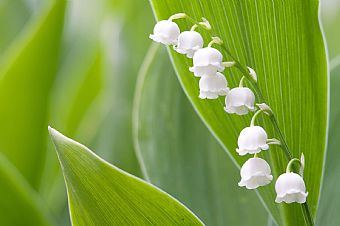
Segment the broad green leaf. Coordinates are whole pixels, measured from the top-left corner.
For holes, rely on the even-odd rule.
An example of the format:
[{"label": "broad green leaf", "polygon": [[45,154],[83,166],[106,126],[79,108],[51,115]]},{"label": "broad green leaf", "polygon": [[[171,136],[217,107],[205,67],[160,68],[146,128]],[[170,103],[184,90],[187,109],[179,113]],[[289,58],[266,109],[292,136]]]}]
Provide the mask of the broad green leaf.
[{"label": "broad green leaf", "polygon": [[0,110],[0,150],[19,170],[32,185],[36,189],[40,182],[41,173],[44,165],[45,149],[45,136],[44,129],[46,126],[48,98],[52,84],[56,73],[59,54],[59,48],[63,24],[63,20],[65,5],[65,1],[61,0],[56,0],[51,3],[38,18],[31,23],[24,33],[6,52],[0,65],[0,100],[2,107]]},{"label": "broad green leaf", "polygon": [[[236,185],[240,178],[239,173],[218,143],[206,129],[190,105],[179,85],[164,48],[155,43],[150,49],[139,74],[135,96],[134,123],[135,147],[139,154],[141,163],[144,167],[144,175],[151,182],[173,195],[195,212],[206,225],[265,225],[267,221],[267,214],[254,193],[246,193]],[[257,221],[253,222],[255,217]]]},{"label": "broad green leaf", "polygon": [[153,186],[135,177],[104,161],[84,146],[64,136],[50,127],[49,131],[56,148],[63,172],[68,193],[69,203],[72,225],[174,225],[202,225],[198,218],[194,215],[185,207],[170,196]]},{"label": "broad green leaf", "polygon": [[122,24],[112,30],[108,29],[108,32],[115,35],[109,39],[110,41],[115,40],[114,48],[108,46],[107,49],[112,57],[109,63],[113,65],[109,80],[107,82],[107,96],[109,112],[105,118],[95,144],[95,149],[108,161],[122,169],[137,176],[141,176],[140,170],[134,150],[132,136],[132,104],[134,95],[136,79],[139,68],[149,45],[148,30],[152,28],[153,19],[151,9],[145,1],[123,0],[129,7],[128,11],[123,13],[121,20]]},{"label": "broad green leaf", "polygon": [[328,52],[330,59],[335,60],[337,55],[338,56],[337,60],[340,60],[339,56],[340,52],[340,47],[339,43],[340,37],[340,29],[338,29],[340,20],[340,2],[336,0],[324,0],[322,1],[321,2],[321,16],[323,28],[327,42],[328,50]]},{"label": "broad green leaf", "polygon": [[30,17],[30,11],[27,6],[24,0],[2,0],[0,3],[0,35],[1,33],[0,40],[0,57],[3,52],[13,40],[20,32]]},{"label": "broad green leaf", "polygon": [[[304,176],[309,194],[308,201],[313,217],[315,217],[317,208],[324,161],[326,133],[327,127],[327,69],[324,44],[320,30],[318,18],[318,1],[310,0],[306,3],[301,1],[283,1],[274,0],[269,2],[240,0],[198,1],[151,0],[157,20],[167,19],[170,15],[180,12],[184,12],[197,20],[205,16],[210,22],[213,28],[210,33],[200,29],[207,45],[211,35],[219,36],[225,42],[224,47],[234,54],[242,65],[251,67],[256,70],[258,78],[258,85],[267,102],[274,111],[280,128],[293,156],[299,158],[303,152],[306,160],[305,172]],[[199,115],[210,130],[235,161],[236,165],[240,166],[249,156],[239,157],[235,151],[238,134],[244,127],[249,126],[251,114],[246,116],[229,115],[224,112],[224,99],[210,100],[201,100],[197,97],[199,93],[198,80],[187,69],[192,65],[192,61],[168,48],[179,79],[184,90]],[[258,189],[266,207],[279,225],[305,225],[301,205],[297,204],[275,204],[274,182],[269,186]],[[270,150],[261,154],[271,165],[274,178],[283,173],[288,161],[279,147],[271,147]],[[224,71],[231,87],[237,86],[242,74],[235,68]],[[261,117],[258,123],[265,127],[270,137],[279,137],[274,131],[271,122],[265,117]],[[188,30],[192,25],[189,20],[182,19],[177,21],[182,30]],[[226,60],[230,60],[223,48],[215,47],[220,49]]]},{"label": "broad green leaf", "polygon": [[54,225],[53,222],[47,212],[46,208],[44,207],[42,202],[36,193],[23,177],[11,163],[0,153],[0,177],[1,185],[0,190],[2,195],[1,196],[0,209],[0,213],[1,225],[12,226],[19,226],[30,225],[41,226]]},{"label": "broad green leaf", "polygon": [[318,225],[340,225],[340,219],[338,214],[340,207],[340,195],[337,191],[338,191],[340,187],[339,174],[340,170],[340,166],[338,162],[340,157],[339,149],[340,145],[339,135],[340,133],[340,105],[339,101],[340,89],[340,63],[331,71],[330,82],[330,115],[328,145],[327,155],[326,160],[325,175],[321,198],[320,203],[320,209],[318,215],[317,221]]}]

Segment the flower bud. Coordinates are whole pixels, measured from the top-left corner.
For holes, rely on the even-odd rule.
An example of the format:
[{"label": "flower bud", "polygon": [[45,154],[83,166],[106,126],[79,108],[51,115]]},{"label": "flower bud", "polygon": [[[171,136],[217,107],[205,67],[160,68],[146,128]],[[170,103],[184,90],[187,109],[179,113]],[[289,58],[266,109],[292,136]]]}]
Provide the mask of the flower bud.
[{"label": "flower bud", "polygon": [[269,184],[273,178],[271,174],[271,170],[269,165],[265,160],[260,158],[255,157],[247,160],[243,165],[240,172],[241,176],[241,181],[237,184],[241,187],[244,186],[248,189],[255,189],[259,187],[259,186],[263,186]]},{"label": "flower bud", "polygon": [[221,72],[225,69],[222,63],[223,56],[222,56],[221,52],[214,48],[210,47],[205,47],[207,48],[203,48],[196,51],[193,57],[193,67],[190,67],[189,70],[194,73],[195,77],[200,77],[204,75],[215,75],[218,71]]},{"label": "flower bud", "polygon": [[252,77],[255,82],[257,82],[257,76],[255,70],[249,67],[247,67],[249,71],[249,75]]},{"label": "flower bud", "polygon": [[163,21],[159,21],[155,26],[153,30],[153,34],[150,34],[149,37],[156,42],[158,42],[166,45],[175,44],[177,43],[177,39],[180,33],[180,30],[177,24],[174,22],[167,20],[161,20]]},{"label": "flower bud", "polygon": [[219,97],[217,96],[225,96],[228,92],[229,90],[227,81],[225,77],[222,73],[217,72],[216,75],[206,75],[202,76],[199,83],[200,93],[199,98],[204,99],[215,99]]},{"label": "flower bud", "polygon": [[266,132],[262,127],[258,126],[251,126],[243,129],[240,134],[238,138],[238,149],[235,150],[242,156],[248,154],[255,154],[261,152],[261,150],[266,150],[270,147],[269,146],[266,142],[268,137]]},{"label": "flower bud", "polygon": [[296,203],[304,203],[306,202],[306,198],[308,194],[306,191],[305,183],[302,177],[298,174],[292,172],[288,172],[279,176],[279,177],[276,182],[275,186],[275,190],[277,194],[277,196],[275,200],[275,202],[279,203],[283,202],[288,203],[298,202]]},{"label": "flower bud", "polygon": [[228,113],[235,113],[239,115],[244,115],[248,113],[250,109],[250,111],[254,111],[255,109],[254,105],[255,101],[255,96],[253,92],[248,88],[244,87],[236,87],[238,88],[231,89],[229,93],[227,95],[225,101],[226,105],[225,110]]},{"label": "flower bud", "polygon": [[178,37],[178,41],[176,46],[174,46],[174,48],[178,53],[182,54],[186,54],[188,58],[192,58],[195,52],[203,47],[203,39],[200,33],[199,33],[195,31],[183,31]]}]

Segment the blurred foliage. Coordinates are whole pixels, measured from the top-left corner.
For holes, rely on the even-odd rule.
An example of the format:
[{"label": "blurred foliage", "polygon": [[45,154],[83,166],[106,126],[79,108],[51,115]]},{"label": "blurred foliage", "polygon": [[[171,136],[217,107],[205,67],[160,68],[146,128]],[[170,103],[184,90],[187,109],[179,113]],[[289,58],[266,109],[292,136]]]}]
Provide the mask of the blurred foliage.
[{"label": "blurred foliage", "polygon": [[[69,221],[66,190],[54,149],[50,142],[46,143],[48,123],[97,151],[104,159],[137,176],[143,177],[134,150],[132,134],[132,119],[133,100],[138,72],[150,43],[148,35],[152,30],[154,19],[148,0],[74,0],[70,1],[58,0],[0,0],[0,100],[2,104],[0,111],[0,175],[1,179],[0,194],[0,225],[69,225]],[[149,155],[148,167],[160,167],[160,171],[153,170],[150,180],[177,197],[205,219],[216,219],[216,224],[227,222],[238,222],[240,215],[228,217],[235,209],[227,204],[228,195],[233,196],[233,204],[238,201],[244,204],[248,198],[239,199],[237,194],[242,195],[244,191],[233,190],[239,177],[229,158],[219,150],[216,144],[207,145],[212,142],[212,137],[190,136],[190,142],[201,142],[208,147],[193,148],[186,143],[178,142],[174,153],[168,145],[165,154],[176,154],[176,158],[188,157],[188,153],[198,150],[189,162],[206,174],[207,182],[200,181],[198,176],[193,177],[192,168],[179,161],[174,164],[176,177],[172,178],[167,174],[172,165],[163,157],[156,157],[161,154]],[[168,76],[169,84],[173,85],[176,99],[167,98],[166,101],[178,101],[183,107],[164,113],[162,120],[169,127],[161,132],[150,118],[144,123],[145,130],[158,131],[155,137],[164,137],[174,133],[172,124],[177,110],[192,123],[186,127],[198,128],[196,132],[206,133],[202,124],[194,114],[182,92],[173,78]],[[324,0],[322,10],[322,19],[328,42],[330,58],[334,59],[340,52],[339,39],[340,5],[338,0]],[[330,131],[330,148],[325,176],[325,192],[331,193],[340,187],[334,181],[338,178],[334,144],[337,138],[334,125]],[[326,205],[321,203],[320,212],[325,217],[318,221],[320,226],[330,217],[335,218],[338,208],[338,202],[330,196],[326,196]],[[173,72],[167,69],[169,62],[164,59],[164,73],[156,74],[154,80]],[[224,177],[223,171],[228,171],[228,180],[217,186],[215,176]],[[169,105],[158,105],[154,99],[152,103],[152,110],[166,109]],[[209,190],[213,190],[203,200],[197,200],[197,196]],[[254,220],[254,216],[250,219],[241,211],[246,226]],[[339,221],[335,219],[326,225],[336,225]],[[264,216],[260,215],[256,221],[264,222]],[[182,157],[179,150],[189,150]],[[212,166],[205,166],[198,164],[205,161]],[[251,206],[257,207],[257,201],[253,200]],[[200,183],[204,186],[192,192]],[[331,88],[336,91],[335,81]],[[332,106],[338,100],[332,99]],[[152,156],[159,160],[153,162]]]},{"label": "blurred foliage", "polygon": [[322,193],[321,197],[320,206],[317,222],[320,225],[340,225],[340,218],[338,215],[340,208],[340,194],[337,192],[333,192],[340,189],[340,182],[339,178],[340,166],[339,162],[340,156],[339,148],[340,146],[340,104],[339,100],[340,92],[340,63],[331,71],[330,86],[330,121],[329,128],[328,151],[326,160],[324,184]]},{"label": "blurred foliage", "polygon": [[323,0],[321,7],[321,17],[327,43],[329,56],[330,65],[330,112],[328,138],[328,147],[326,159],[324,183],[320,200],[320,207],[318,212],[317,221],[316,220],[317,225],[329,225],[334,226],[340,224],[340,218],[338,215],[340,208],[340,194],[334,191],[340,190],[339,175],[340,170],[339,165],[339,149],[340,141],[339,137],[340,133],[340,104],[339,100],[340,90],[340,31],[339,27],[340,21],[340,1],[336,0]]},{"label": "blurred foliage", "polygon": [[49,211],[45,208],[41,199],[37,193],[32,188],[12,164],[0,153],[0,170],[1,192],[0,217],[1,221],[1,225],[16,226],[32,225],[39,226],[55,225],[54,221],[51,217]]},{"label": "blurred foliage", "polygon": [[25,26],[27,21],[29,21],[31,13],[29,8],[24,0],[2,0],[0,3],[0,35],[1,33],[0,42],[0,56],[2,56],[2,53],[7,49],[10,44],[20,31]]},{"label": "blurred foliage", "polygon": [[56,1],[43,8],[41,14],[34,18],[24,31],[7,50],[0,63],[0,101],[5,107],[0,108],[0,122],[1,126],[0,135],[0,149],[27,179],[34,188],[39,188],[41,176],[43,170],[45,154],[46,150],[45,143],[47,119],[48,100],[51,88],[55,78],[59,56],[65,6],[65,1]]},{"label": "blurred foliage", "polygon": [[329,59],[332,60],[339,54],[340,54],[340,46],[339,42],[340,38],[340,31],[339,27],[340,19],[340,1],[338,0],[322,0],[321,3],[321,20],[324,30],[326,37],[327,45],[328,47]]}]

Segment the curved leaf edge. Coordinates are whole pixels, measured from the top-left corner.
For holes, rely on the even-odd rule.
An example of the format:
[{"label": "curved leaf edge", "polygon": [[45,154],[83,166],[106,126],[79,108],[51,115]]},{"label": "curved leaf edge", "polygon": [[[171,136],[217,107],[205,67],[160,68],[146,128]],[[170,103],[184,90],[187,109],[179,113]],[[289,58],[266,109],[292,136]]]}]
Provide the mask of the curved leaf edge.
[{"label": "curved leaf edge", "polygon": [[[173,200],[174,202],[180,206],[190,214],[191,214],[198,224],[204,225],[204,223],[187,207],[180,202],[180,201],[173,197],[165,191],[162,190],[148,182],[141,179],[129,173],[124,171],[117,167],[107,162],[89,149],[84,145],[65,136],[55,129],[49,126],[48,125],[48,130],[51,138],[54,144],[55,148],[57,152],[58,158],[61,164],[62,171],[64,172],[63,165],[60,157],[61,153],[61,151],[57,148],[57,144],[59,143],[70,144],[77,146],[85,151],[90,155],[96,160],[107,167],[118,172],[118,173],[122,175],[130,178],[133,179],[146,186]],[[65,184],[67,188],[67,192],[68,200],[70,200],[69,191],[64,173],[63,173],[65,181]],[[70,205],[70,202],[68,202],[69,209],[71,218],[71,223],[73,222],[72,218],[73,214],[72,213],[72,209]]]}]

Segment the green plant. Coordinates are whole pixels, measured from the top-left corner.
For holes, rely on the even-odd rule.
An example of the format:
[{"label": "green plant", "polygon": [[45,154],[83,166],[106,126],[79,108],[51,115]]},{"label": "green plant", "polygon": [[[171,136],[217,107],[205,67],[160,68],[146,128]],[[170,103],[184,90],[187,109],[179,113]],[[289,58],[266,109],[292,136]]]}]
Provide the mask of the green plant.
[{"label": "green plant", "polygon": [[[318,19],[319,1],[310,0],[306,2],[289,0],[282,1],[208,0],[194,1],[150,0],[151,5],[145,0],[75,0],[71,1],[59,0],[34,1],[28,0],[3,0],[0,4],[0,104],[0,178],[0,217],[1,225],[152,225],[310,225],[312,220],[317,225],[339,225],[339,194],[335,192],[338,188],[337,134],[339,129],[337,92],[339,73],[338,23],[339,5],[335,2],[328,8],[328,0],[322,2],[323,21],[328,45],[330,64],[327,69],[325,47]],[[310,214],[304,213],[301,204],[277,204],[274,183],[285,170],[299,173],[302,153],[305,161],[303,176],[308,194],[307,198]],[[212,37],[219,37],[210,46],[221,52],[226,69],[215,77],[195,78],[189,68],[195,65],[189,58],[199,49],[207,46]],[[268,108],[256,114],[252,112],[242,116],[226,113],[224,96],[239,86],[240,81],[242,86],[254,92],[254,103],[266,103],[274,114],[275,119],[263,113],[270,113]],[[165,20],[175,13],[186,13],[190,18],[174,20],[183,40],[170,40],[176,47],[166,48],[150,42],[149,36],[156,21]],[[277,138],[261,144],[264,149],[266,144],[279,141],[295,160],[290,164],[285,151],[280,149],[280,145],[270,145],[269,150],[263,150],[254,156],[239,156],[250,151],[243,142],[237,143],[241,131],[251,125],[262,127],[269,138]],[[239,187],[238,182],[248,188],[255,188],[247,182],[245,164],[259,158],[268,163],[271,170],[261,168],[268,180],[254,185],[261,185],[254,192]],[[50,128],[52,143],[46,129],[48,124],[63,132],[67,137]],[[66,137],[77,140],[94,150],[95,154],[80,144]],[[216,89],[212,90],[210,84],[218,81]],[[253,111],[253,98],[247,108]],[[327,70],[331,72],[329,87]],[[198,75],[199,71],[195,66],[192,70]],[[58,160],[53,143],[57,148]],[[217,98],[211,100],[199,98]]]}]

